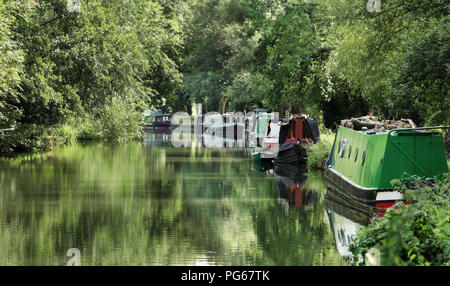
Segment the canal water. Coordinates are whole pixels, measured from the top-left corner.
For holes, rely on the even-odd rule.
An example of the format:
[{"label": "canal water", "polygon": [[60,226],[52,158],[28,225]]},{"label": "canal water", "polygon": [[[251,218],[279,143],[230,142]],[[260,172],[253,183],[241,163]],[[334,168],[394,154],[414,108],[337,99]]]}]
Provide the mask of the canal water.
[{"label": "canal water", "polygon": [[26,155],[0,160],[0,265],[66,265],[70,258],[67,254],[69,249],[76,248],[82,265],[348,265],[343,256],[349,253],[346,247],[350,238],[360,226],[328,208],[326,202],[327,189],[321,173],[311,172],[291,175],[291,170],[266,170],[253,164],[246,149],[193,147],[189,148],[173,148],[168,134],[146,134],[145,141],[125,144],[91,143],[80,143],[60,148],[50,153]]}]

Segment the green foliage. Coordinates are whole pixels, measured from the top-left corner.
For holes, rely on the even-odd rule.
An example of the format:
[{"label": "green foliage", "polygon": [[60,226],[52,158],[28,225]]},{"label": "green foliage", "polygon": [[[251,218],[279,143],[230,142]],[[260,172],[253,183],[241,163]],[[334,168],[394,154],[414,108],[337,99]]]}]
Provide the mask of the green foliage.
[{"label": "green foliage", "polygon": [[383,219],[376,219],[359,233],[350,247],[353,254],[355,264],[362,263],[358,258],[360,254],[364,254],[371,248],[376,248],[381,251],[381,265],[450,265],[450,180],[450,176],[446,175],[444,179],[433,184],[419,180],[411,180],[406,187],[396,186],[396,189],[402,192],[409,203],[408,205],[402,204],[397,208],[388,210]]},{"label": "green foliage", "polygon": [[399,115],[405,115],[412,118],[417,118],[429,125],[450,124],[450,114],[448,111],[450,107],[449,84],[450,80],[449,75],[448,59],[450,56],[449,16],[440,20],[432,19],[423,28],[424,24],[416,28],[419,29],[405,41],[405,51],[403,56],[403,60],[397,63],[398,76],[392,80],[392,91],[394,95],[392,99],[393,105]]},{"label": "green foliage", "polygon": [[[227,1],[193,1],[192,9],[195,16],[192,22],[192,31],[188,32],[186,62],[184,67],[185,79],[185,94],[193,102],[206,104],[209,110],[221,111],[230,110],[238,111],[249,110],[262,106],[277,111],[309,112],[316,116],[320,115],[317,109],[320,95],[317,91],[312,73],[315,58],[320,57],[319,44],[311,19],[314,7],[301,1],[288,1],[282,4],[275,1],[229,0]],[[216,79],[220,74],[220,80]]]},{"label": "green foliage", "polygon": [[229,105],[232,110],[240,111],[251,110],[267,106],[266,102],[273,88],[273,82],[266,76],[262,74],[243,71],[236,75],[231,85],[228,86],[224,94],[227,99],[229,99]]},{"label": "green foliage", "polygon": [[[272,111],[310,114],[316,118],[322,118],[327,128],[332,128],[342,119],[366,114],[373,108],[376,115],[386,118],[410,117],[419,125],[449,124],[449,18],[447,1],[423,1],[383,0],[381,13],[369,13],[366,8],[367,0],[297,0],[279,1],[257,0],[198,0],[176,1],[153,0],[81,1],[81,13],[72,13],[67,10],[67,0],[36,1],[32,0],[12,0],[0,2],[0,150],[1,154],[38,148],[39,137],[45,134],[62,135],[61,141],[66,143],[65,134],[77,134],[80,138],[115,139],[134,138],[139,133],[135,113],[147,108],[162,108],[164,112],[191,111],[191,103],[202,103],[205,111],[241,111],[264,107]],[[113,103],[119,99],[131,109],[128,117]],[[112,123],[115,116],[132,120],[121,127]],[[75,131],[52,132],[62,126],[73,126]]]},{"label": "green foliage", "polygon": [[77,132],[77,136],[78,140],[99,140],[102,138],[101,127],[101,120],[95,118],[91,116],[85,116],[72,121],[71,124],[75,124]]},{"label": "green foliage", "polygon": [[185,63],[182,69],[185,76],[184,88],[179,97],[191,103],[205,103],[209,110],[223,111],[227,109],[236,111],[249,110],[262,105],[270,110],[309,113],[317,118],[322,116],[326,127],[331,128],[343,118],[365,115],[372,109],[379,115],[388,118],[410,117],[418,124],[445,124],[449,123],[448,69],[447,65],[449,41],[447,4],[443,1],[415,1],[385,0],[381,13],[369,13],[366,8],[367,0],[323,1],[256,1],[252,0],[198,1],[191,0],[192,16],[187,26]]},{"label": "green foliage", "polygon": [[10,27],[16,23],[16,19],[11,11],[16,5],[16,3],[11,1],[2,1],[0,4],[0,86],[0,151],[7,147],[5,143],[8,140],[12,140],[3,132],[10,132],[16,127],[15,123],[21,114],[20,110],[16,105],[17,98],[16,93],[16,89],[20,82],[20,76],[22,72],[22,65],[24,58],[23,52],[15,39]]},{"label": "green foliage", "polygon": [[107,105],[101,118],[103,137],[108,140],[123,140],[140,138],[142,134],[142,125],[144,119],[142,115],[144,113],[137,108],[137,103],[131,102],[128,100],[120,98],[113,98],[111,104]]},{"label": "green foliage", "polygon": [[307,146],[308,158],[308,169],[323,170],[325,164],[328,159],[330,150],[332,150],[333,142],[334,144],[335,134],[331,130],[323,128],[320,133],[320,140],[315,144],[311,144]]},{"label": "green foliage", "polygon": [[448,71],[447,60],[449,56],[449,45],[448,4],[444,1],[418,1],[386,0],[382,2],[382,11],[378,13],[369,13],[364,5],[368,2],[364,0],[353,1],[319,1],[336,20],[331,23],[328,40],[335,48],[331,53],[326,65],[332,75],[336,75],[348,85],[350,92],[360,94],[365,102],[375,108],[375,113],[388,118],[398,118],[405,117],[412,118],[417,124],[447,124],[449,120]]},{"label": "green foliage", "polygon": [[103,138],[109,140],[137,138],[140,133],[140,122],[136,115],[147,107],[157,106],[173,98],[181,82],[181,74],[178,69],[182,59],[183,28],[186,3],[171,3],[156,0],[134,1],[81,1],[81,13],[67,11],[67,0],[38,1],[30,0],[18,1],[1,1],[0,6],[0,105],[0,153],[6,153],[49,148],[56,142],[70,142],[74,136],[81,139],[90,138]]}]

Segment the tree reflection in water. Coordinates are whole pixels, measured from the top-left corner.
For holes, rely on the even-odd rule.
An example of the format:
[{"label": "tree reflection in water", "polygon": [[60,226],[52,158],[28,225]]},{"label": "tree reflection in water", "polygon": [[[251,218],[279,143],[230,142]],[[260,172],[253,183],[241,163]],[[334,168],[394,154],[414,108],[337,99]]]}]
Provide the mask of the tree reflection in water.
[{"label": "tree reflection in water", "polygon": [[106,143],[80,143],[61,148],[51,153],[27,155],[0,161],[0,265],[65,265],[67,261],[66,253],[69,248],[78,248],[81,252],[81,265],[316,265],[339,265],[344,263],[335,248],[333,236],[324,207],[326,187],[320,174],[309,173],[300,193],[295,191],[287,200],[293,199],[293,209],[286,213],[284,206],[279,204],[280,182],[285,186],[287,181],[273,171],[271,175],[253,170],[245,149],[226,148],[222,149],[211,149],[199,147],[175,148],[170,145],[170,138],[149,133],[143,143],[110,144]]}]

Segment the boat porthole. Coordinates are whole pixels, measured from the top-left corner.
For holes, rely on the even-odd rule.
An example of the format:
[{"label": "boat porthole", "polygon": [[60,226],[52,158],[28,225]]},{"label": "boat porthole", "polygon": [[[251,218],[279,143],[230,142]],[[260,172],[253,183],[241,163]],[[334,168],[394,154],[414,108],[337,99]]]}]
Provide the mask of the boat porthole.
[{"label": "boat porthole", "polygon": [[348,154],[348,158],[350,158],[352,150],[352,146],[350,144]]},{"label": "boat porthole", "polygon": [[356,163],[356,161],[358,157],[359,148],[356,148],[355,152],[355,156],[354,160]]},{"label": "boat porthole", "polygon": [[366,156],[366,150],[364,150],[362,157],[362,161],[361,165],[364,165]]}]

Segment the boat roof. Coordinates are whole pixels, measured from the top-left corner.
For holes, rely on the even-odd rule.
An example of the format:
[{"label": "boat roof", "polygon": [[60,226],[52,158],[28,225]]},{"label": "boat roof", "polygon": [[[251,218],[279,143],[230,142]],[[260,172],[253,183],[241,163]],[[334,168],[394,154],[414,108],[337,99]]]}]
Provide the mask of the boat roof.
[{"label": "boat roof", "polygon": [[340,127],[356,131],[357,132],[369,135],[384,134],[396,132],[413,132],[428,133],[432,134],[435,132],[424,132],[427,130],[443,129],[447,129],[450,127],[448,126],[440,126],[426,127],[406,128],[399,128],[391,129],[387,130],[383,128],[381,129],[364,129],[364,126],[362,130],[356,130],[342,126],[340,126]]},{"label": "boat roof", "polygon": [[[306,115],[297,115],[287,120],[282,120],[281,123],[281,127],[283,130],[283,127],[286,128],[293,122],[299,120],[304,120],[310,132],[310,135],[314,138],[312,138],[315,143],[319,140],[320,135],[318,126],[318,122],[315,120]],[[286,134],[284,133],[288,131],[286,131],[282,133],[280,129],[280,142],[284,142],[284,141]]]}]

